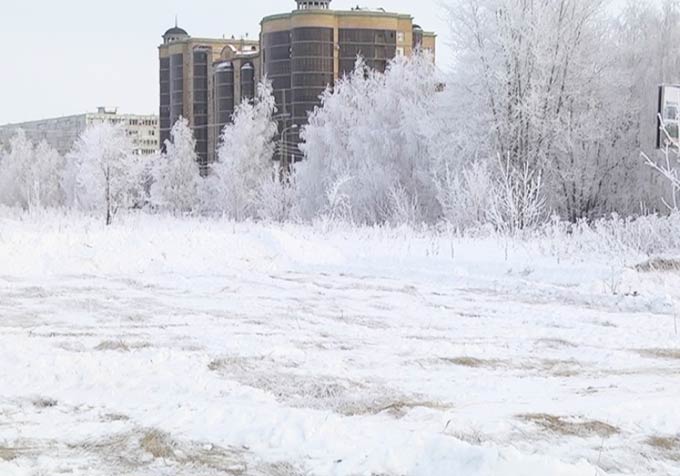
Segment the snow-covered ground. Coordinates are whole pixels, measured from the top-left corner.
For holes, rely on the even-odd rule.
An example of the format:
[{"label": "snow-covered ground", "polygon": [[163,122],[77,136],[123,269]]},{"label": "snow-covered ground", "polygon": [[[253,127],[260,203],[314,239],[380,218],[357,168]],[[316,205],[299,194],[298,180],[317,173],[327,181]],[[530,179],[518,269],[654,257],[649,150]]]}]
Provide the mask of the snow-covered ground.
[{"label": "snow-covered ground", "polygon": [[0,210],[0,476],[106,475],[276,475],[571,476],[680,474],[680,340],[675,327],[673,299],[680,291],[680,276],[673,272],[638,272],[633,267],[643,256],[574,252],[579,247],[562,243],[454,238],[405,230],[353,230],[319,226],[263,225],[136,215],[122,217],[108,230],[96,219],[51,213],[27,216]]}]

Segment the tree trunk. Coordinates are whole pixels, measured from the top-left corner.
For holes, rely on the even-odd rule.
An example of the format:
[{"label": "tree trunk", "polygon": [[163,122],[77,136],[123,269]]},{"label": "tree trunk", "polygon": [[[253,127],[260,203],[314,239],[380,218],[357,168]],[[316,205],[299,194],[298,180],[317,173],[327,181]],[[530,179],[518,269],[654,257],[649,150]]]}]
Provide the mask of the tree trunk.
[{"label": "tree trunk", "polygon": [[112,223],[111,202],[110,189],[110,169],[111,168],[107,167],[105,175],[106,188],[105,192],[106,196],[106,226],[110,226]]}]

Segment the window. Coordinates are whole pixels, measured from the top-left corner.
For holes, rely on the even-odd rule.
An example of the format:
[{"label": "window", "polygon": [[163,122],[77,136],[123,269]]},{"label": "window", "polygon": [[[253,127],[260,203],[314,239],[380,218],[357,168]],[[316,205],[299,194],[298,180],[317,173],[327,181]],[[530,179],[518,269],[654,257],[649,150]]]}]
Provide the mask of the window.
[{"label": "window", "polygon": [[399,56],[404,56],[404,48],[402,47],[397,47],[396,50],[396,56],[401,57]]},{"label": "window", "polygon": [[301,27],[293,30],[292,33],[292,42],[312,41],[317,42],[333,42],[333,29],[328,28],[306,27]]},{"label": "window", "polygon": [[318,42],[303,42],[299,43],[293,44],[291,54],[291,58],[312,56],[321,57],[333,56],[333,44],[330,42],[326,43]]},{"label": "window", "polygon": [[254,67],[252,63],[248,62],[241,66],[241,97],[244,98],[250,99],[254,98],[255,92],[255,71]]},{"label": "window", "polygon": [[[365,60],[366,65],[379,71],[384,71],[386,68],[387,61],[398,55],[397,50],[397,38],[401,39],[406,37],[404,33],[393,30],[349,29],[339,29],[340,65],[340,75],[348,74],[353,70],[357,55],[360,56]],[[401,47],[400,54],[404,55],[404,48]]]},{"label": "window", "polygon": [[331,57],[324,58],[312,57],[308,57],[304,58],[295,58],[292,62],[292,67],[294,71],[316,72],[320,73],[333,71],[333,58]]},{"label": "window", "polygon": [[403,31],[399,31],[398,33],[397,31],[397,42],[400,43],[404,43],[405,41],[405,34]]}]

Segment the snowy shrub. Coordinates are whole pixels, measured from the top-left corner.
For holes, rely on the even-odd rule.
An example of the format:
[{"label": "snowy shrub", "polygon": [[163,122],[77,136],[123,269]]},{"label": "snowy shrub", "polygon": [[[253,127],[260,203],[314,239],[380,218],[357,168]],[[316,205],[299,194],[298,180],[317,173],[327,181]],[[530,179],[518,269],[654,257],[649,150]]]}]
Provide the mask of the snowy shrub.
[{"label": "snowy shrub", "polygon": [[561,258],[592,255],[612,257],[615,261],[630,259],[634,261],[657,256],[677,255],[680,251],[680,214],[674,213],[668,216],[651,215],[636,217],[622,217],[615,215],[590,222],[583,220],[573,223],[563,221],[556,217],[551,221],[524,234],[521,238],[529,242],[540,243],[546,253]]},{"label": "snowy shrub", "polygon": [[283,222],[293,218],[293,211],[295,196],[295,192],[294,185],[284,179],[277,173],[273,173],[269,176],[266,176],[261,179],[256,188],[255,200],[257,209],[257,218],[267,221]]},{"label": "snowy shrub", "polygon": [[43,142],[35,146],[29,141],[23,131],[18,131],[15,137],[11,139],[8,152],[0,160],[0,203],[10,206],[19,206],[26,209],[61,206],[63,202],[63,194],[60,183],[60,178],[64,164],[64,159],[53,149]]},{"label": "snowy shrub", "polygon": [[172,140],[166,142],[166,153],[161,155],[155,162],[152,171],[153,182],[150,188],[150,203],[158,209],[179,212],[191,212],[197,209],[199,197],[199,191],[202,181],[198,164],[198,158],[195,148],[196,142],[187,120],[182,117],[173,127],[171,133]]},{"label": "snowy shrub", "polygon": [[541,174],[531,169],[527,163],[519,167],[515,166],[508,155],[506,159],[498,158],[499,172],[492,186],[491,196],[489,202],[488,219],[498,230],[511,235],[523,230],[535,228],[545,217],[545,203],[542,193]]},{"label": "snowy shrub", "polygon": [[473,163],[461,171],[456,173],[447,166],[442,177],[435,177],[435,184],[437,192],[437,198],[442,209],[444,220],[450,225],[459,230],[463,230],[481,226],[488,222],[488,214],[491,207],[492,194],[494,185],[489,165],[486,161],[479,161]]},{"label": "snowy shrub", "polygon": [[114,216],[119,209],[140,206],[145,200],[144,180],[145,160],[142,156],[132,155],[132,144],[122,127],[103,123],[89,126],[75,144],[73,151],[67,155],[67,164],[63,179],[63,184],[69,204],[78,209],[100,212],[105,215],[107,225],[111,224]]},{"label": "snowy shrub", "polygon": [[494,162],[479,161],[471,164],[458,173],[454,173],[447,167],[445,174],[442,178],[436,177],[437,197],[442,208],[444,217],[448,225],[460,231],[491,225],[497,230],[507,235],[513,235],[520,231],[533,228],[542,223],[546,217],[545,201],[542,192],[541,176],[526,165],[518,170],[511,160],[500,158]]},{"label": "snowy shrub", "polygon": [[321,217],[332,221],[351,221],[352,214],[351,211],[351,201],[346,189],[346,185],[353,179],[348,175],[341,175],[325,190],[325,206],[322,210]]},{"label": "snowy shrub", "polygon": [[[275,145],[274,140],[278,126],[272,118],[275,108],[275,101],[270,83],[266,81],[258,85],[257,96],[253,102],[245,101],[238,106],[233,117],[233,122],[224,127],[216,163],[210,165],[210,175],[206,182],[206,192],[204,196],[204,208],[211,212],[218,212],[237,220],[258,217],[261,199],[270,196],[275,185],[285,186],[272,178],[277,172],[272,161]],[[260,190],[261,186],[269,187],[268,193]]]}]

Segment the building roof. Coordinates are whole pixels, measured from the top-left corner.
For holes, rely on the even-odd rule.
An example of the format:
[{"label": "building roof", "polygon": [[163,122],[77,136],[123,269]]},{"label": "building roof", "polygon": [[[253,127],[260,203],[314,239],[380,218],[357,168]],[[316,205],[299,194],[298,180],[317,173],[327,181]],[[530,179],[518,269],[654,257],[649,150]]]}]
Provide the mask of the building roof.
[{"label": "building roof", "polygon": [[174,26],[176,27],[171,28],[165,32],[166,33],[162,36],[176,35],[180,35],[189,36],[187,32],[183,29],[178,27],[179,26]]},{"label": "building roof", "polygon": [[394,18],[410,20],[414,18],[409,14],[405,14],[389,12],[382,10],[331,10],[309,9],[304,9],[302,10],[295,10],[290,12],[270,15],[263,18],[260,24],[275,20],[290,18],[297,15],[314,15],[321,14],[337,16],[359,17],[363,16],[368,17],[379,17]]}]

